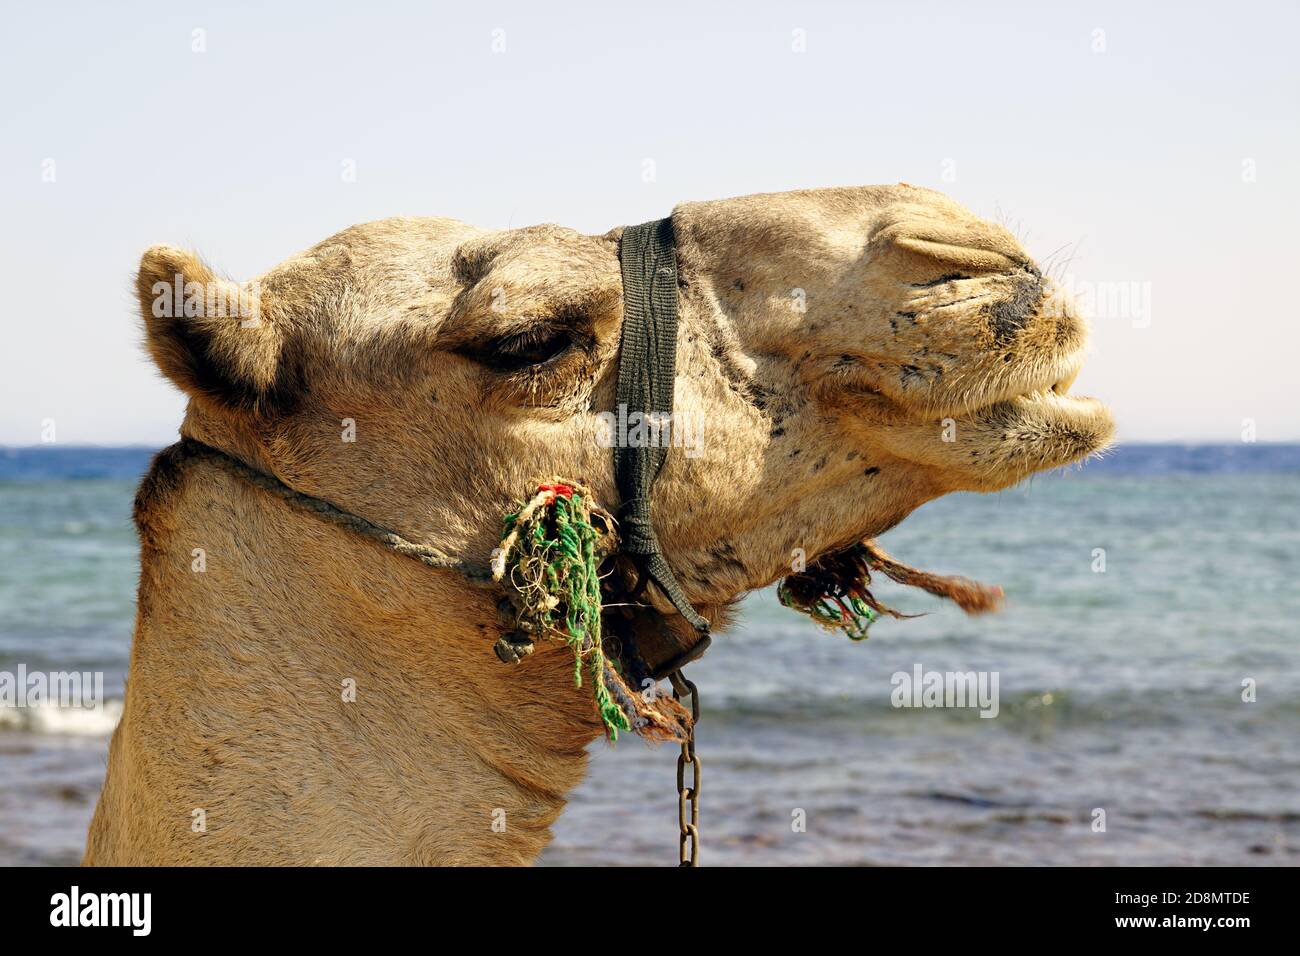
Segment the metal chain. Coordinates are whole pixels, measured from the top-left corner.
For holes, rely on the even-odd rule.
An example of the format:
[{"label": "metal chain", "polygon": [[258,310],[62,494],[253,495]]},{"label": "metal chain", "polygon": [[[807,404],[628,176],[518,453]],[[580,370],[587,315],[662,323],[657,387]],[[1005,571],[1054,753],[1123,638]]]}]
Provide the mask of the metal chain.
[{"label": "metal chain", "polygon": [[[701,779],[701,764],[695,752],[695,729],[700,713],[700,699],[696,686],[679,670],[670,675],[674,700],[679,701],[688,695],[691,699],[691,713],[692,721],[687,738],[682,744],[677,764],[677,782],[679,802],[679,836],[680,867],[699,867],[699,808],[698,801]],[[686,769],[688,765],[692,769],[690,787],[686,783]]]}]

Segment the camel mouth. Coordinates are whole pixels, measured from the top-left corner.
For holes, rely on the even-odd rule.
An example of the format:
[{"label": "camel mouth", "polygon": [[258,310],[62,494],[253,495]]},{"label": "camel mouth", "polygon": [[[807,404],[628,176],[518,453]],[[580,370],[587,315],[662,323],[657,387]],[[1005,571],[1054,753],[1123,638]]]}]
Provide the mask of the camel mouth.
[{"label": "camel mouth", "polygon": [[958,389],[935,395],[932,391],[916,404],[895,401],[907,415],[928,420],[935,416],[972,420],[984,419],[999,408],[1018,401],[1030,403],[1060,399],[1061,403],[1043,406],[1069,408],[1071,402],[1078,401],[1082,406],[1096,401],[1085,396],[1075,396],[1070,391],[1080,374],[1087,352],[1086,345],[1080,344],[1069,351],[1056,355],[1044,363],[1030,362],[1026,368],[1009,367],[1011,372],[1004,377],[985,378],[970,390]]},{"label": "camel mouth", "polygon": [[1058,378],[1052,385],[1050,389],[1052,393],[1062,396],[1068,395],[1069,389],[1077,379],[1080,370],[1077,368],[1065,376]]},{"label": "camel mouth", "polygon": [[[902,460],[933,467],[938,486],[947,490],[996,491],[1011,486],[1037,472],[1070,466],[1103,452],[1114,439],[1115,422],[1109,409],[1098,399],[1071,391],[1085,357],[1082,345],[994,386],[949,392],[938,409],[921,402],[909,407],[895,402],[895,416],[876,420],[871,439]],[[875,401],[889,401],[878,394]]]},{"label": "camel mouth", "polygon": [[1026,418],[1051,419],[1081,427],[1095,433],[1103,446],[1107,443],[1115,424],[1109,410],[1099,399],[1089,396],[1072,394],[1070,390],[1078,379],[1087,351],[1083,345],[1062,356],[1045,372],[1012,394],[1000,396],[972,410],[970,416],[973,420],[991,422],[1005,421],[1009,418]]},{"label": "camel mouth", "polygon": [[1087,354],[1089,329],[1066,292],[1033,270],[1024,269],[977,279],[946,275],[943,282],[924,284],[921,293],[908,298],[888,320],[888,329],[882,329],[882,349],[845,352],[832,361],[828,387],[843,387],[850,396],[860,396],[907,419],[968,418],[996,404],[1045,391],[1067,397]]},{"label": "camel mouth", "polygon": [[997,405],[1018,400],[1033,402],[1056,399],[1069,401],[1092,402],[1096,400],[1086,396],[1071,395],[1070,390],[1079,377],[1085,356],[1085,349],[1079,349],[1071,354],[1062,357],[1043,374],[1032,379],[1028,384],[1010,389],[990,401],[985,401],[971,411],[975,416]]}]

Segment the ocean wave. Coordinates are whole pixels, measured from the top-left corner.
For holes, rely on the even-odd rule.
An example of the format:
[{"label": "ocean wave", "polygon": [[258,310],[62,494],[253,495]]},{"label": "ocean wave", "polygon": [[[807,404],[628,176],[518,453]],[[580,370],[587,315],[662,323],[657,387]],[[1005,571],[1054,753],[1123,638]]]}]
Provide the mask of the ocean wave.
[{"label": "ocean wave", "polygon": [[897,732],[921,731],[942,724],[991,724],[1031,732],[1038,729],[1101,726],[1128,727],[1171,727],[1210,720],[1226,721],[1268,722],[1300,717],[1300,703],[1290,698],[1246,705],[1234,694],[1212,694],[1200,689],[1182,687],[1094,693],[1061,689],[1002,691],[996,719],[985,721],[975,707],[893,707],[887,695],[820,694],[814,691],[749,694],[712,694],[707,706],[709,720],[721,722],[776,721],[783,724],[852,721],[870,721],[893,728]]},{"label": "ocean wave", "polygon": [[0,707],[0,731],[17,731],[40,735],[86,737],[103,737],[112,734],[121,716],[123,704],[122,700],[107,700],[99,708],[62,707],[54,704],[44,704],[32,707]]}]

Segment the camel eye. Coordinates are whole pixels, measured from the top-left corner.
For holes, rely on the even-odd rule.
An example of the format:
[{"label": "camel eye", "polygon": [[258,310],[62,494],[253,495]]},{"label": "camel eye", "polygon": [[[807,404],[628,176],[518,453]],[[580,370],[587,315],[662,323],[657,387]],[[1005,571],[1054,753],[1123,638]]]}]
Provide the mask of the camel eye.
[{"label": "camel eye", "polygon": [[449,346],[449,350],[476,363],[486,374],[485,386],[500,408],[576,408],[595,381],[594,371],[599,353],[595,327],[584,310],[575,307],[535,313],[527,318],[516,318],[514,328],[485,330],[477,337]]},{"label": "camel eye", "polygon": [[569,329],[540,327],[526,331],[492,339],[472,351],[470,356],[499,371],[515,371],[548,363],[567,351],[574,343],[574,335]]}]

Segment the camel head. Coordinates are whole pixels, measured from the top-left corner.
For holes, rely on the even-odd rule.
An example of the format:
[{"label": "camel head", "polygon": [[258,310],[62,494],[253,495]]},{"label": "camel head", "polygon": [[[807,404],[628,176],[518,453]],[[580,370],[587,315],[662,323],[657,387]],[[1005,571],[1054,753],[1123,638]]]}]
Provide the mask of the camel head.
[{"label": "camel head", "polygon": [[[740,594],[788,573],[794,553],[812,559],[888,529],[925,501],[956,490],[992,491],[1093,454],[1107,445],[1113,422],[1099,402],[1067,394],[1086,350],[1086,325],[1010,234],[934,191],[900,185],[803,191],[680,205],[673,212],[680,285],[674,422],[663,439],[674,445],[654,490],[654,518],[661,544],[689,599],[711,617]],[[160,246],[145,252],[138,277],[149,350],[163,373],[191,396],[184,432],[241,457],[299,489],[451,553],[486,559],[499,538],[502,516],[544,476],[564,475],[585,481],[606,504],[617,504],[610,443],[621,438],[615,395],[622,303],[618,229],[597,236],[549,225],[490,232],[446,219],[391,219],[349,228],[243,286],[224,281],[188,252]],[[160,295],[205,301],[159,309]]]}]

